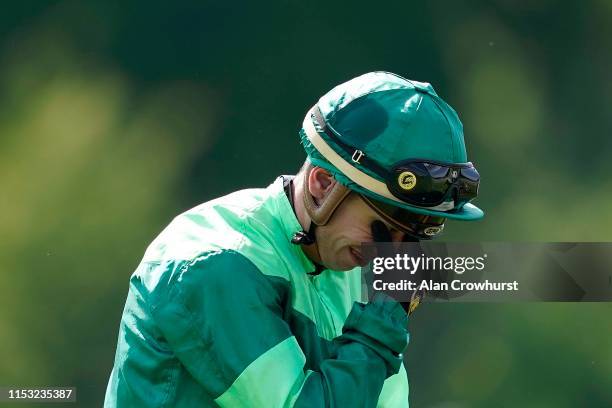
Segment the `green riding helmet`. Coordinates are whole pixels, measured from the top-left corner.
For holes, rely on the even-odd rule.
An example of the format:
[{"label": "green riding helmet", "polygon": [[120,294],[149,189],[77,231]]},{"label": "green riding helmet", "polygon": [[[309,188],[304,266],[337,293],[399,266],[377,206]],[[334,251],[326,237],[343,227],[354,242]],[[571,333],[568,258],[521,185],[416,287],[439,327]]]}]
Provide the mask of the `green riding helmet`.
[{"label": "green riding helmet", "polygon": [[395,220],[410,219],[406,214],[426,216],[430,220],[456,219],[461,220],[477,220],[484,216],[483,211],[469,202],[477,196],[480,177],[473,165],[467,159],[462,124],[454,110],[438,96],[430,84],[406,79],[396,74],[385,72],[370,72],[339,85],[323,96],[307,114],[300,132],[301,141],[312,164],[323,168],[332,173],[338,182],[364,197],[367,203]]}]

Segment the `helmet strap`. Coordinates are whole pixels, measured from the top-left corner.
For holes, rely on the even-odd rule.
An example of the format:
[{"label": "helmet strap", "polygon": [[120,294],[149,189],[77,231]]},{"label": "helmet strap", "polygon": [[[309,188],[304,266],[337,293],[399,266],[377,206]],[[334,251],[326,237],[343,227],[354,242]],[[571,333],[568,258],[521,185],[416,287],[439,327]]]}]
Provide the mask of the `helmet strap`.
[{"label": "helmet strap", "polygon": [[321,200],[321,204],[316,203],[308,188],[308,177],[313,167],[310,163],[305,172],[303,184],[303,191],[302,193],[304,206],[311,220],[311,225],[308,232],[314,234],[314,224],[318,226],[326,225],[329,221],[337,208],[348,195],[350,191],[348,188],[336,181],[328,194]]}]

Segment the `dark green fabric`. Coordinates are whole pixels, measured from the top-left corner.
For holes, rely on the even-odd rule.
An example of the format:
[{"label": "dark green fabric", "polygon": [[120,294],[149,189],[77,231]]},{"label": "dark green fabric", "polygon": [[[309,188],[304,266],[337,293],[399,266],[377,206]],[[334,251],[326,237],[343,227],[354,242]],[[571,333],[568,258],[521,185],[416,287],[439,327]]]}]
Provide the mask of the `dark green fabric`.
[{"label": "dark green fabric", "polygon": [[292,308],[288,308],[285,312],[285,319],[288,323],[292,332],[295,336],[301,349],[303,350],[306,360],[304,370],[310,370],[319,371],[321,362],[330,357],[336,354],[338,345],[337,342],[326,340],[318,335],[315,323],[306,316]]},{"label": "dark green fabric", "polygon": [[385,378],[398,373],[402,360],[402,352],[408,344],[409,335],[406,329],[408,321],[407,315],[399,303],[382,293],[377,293],[369,304],[355,303],[352,310],[347,319],[343,328],[343,335],[337,339],[342,342],[356,342],[366,345],[374,351],[385,361],[387,370]]},{"label": "dark green fabric", "polygon": [[299,398],[296,402],[296,407],[326,406],[331,407],[375,407],[383,384],[383,380],[398,372],[402,361],[401,353],[408,344],[408,334],[406,328],[408,321],[407,315],[399,304],[391,298],[382,294],[377,294],[369,304],[355,303],[343,328],[343,334],[332,341],[336,350],[330,358],[321,362],[319,369],[308,376]]},{"label": "dark green fabric", "polygon": [[385,363],[372,349],[357,342],[346,342],[338,347],[336,355],[321,362],[320,370],[309,374],[294,407],[350,407],[354,408],[363,407],[375,407],[382,389],[386,371]]},{"label": "dark green fabric", "polygon": [[397,354],[401,353],[407,345],[408,341],[408,333],[406,329],[408,323],[408,319],[404,310],[400,304],[392,298],[382,293],[377,292],[368,304],[355,303],[344,325],[343,332],[352,331],[361,332],[378,341],[384,346]]},{"label": "dark green fabric", "polygon": [[[120,327],[114,368],[109,383],[104,407],[144,407],[195,406],[204,402],[212,405],[212,400],[204,393],[202,388],[195,380],[181,365],[157,324],[151,317],[150,304],[151,291],[145,287],[140,277],[162,269],[168,271],[167,275],[185,265],[181,262],[169,262],[164,264],[154,263],[141,263],[132,277]],[[159,284],[154,287],[154,292],[162,289],[166,284]],[[176,404],[176,395],[180,395],[180,404]]]},{"label": "dark green fabric", "polygon": [[288,299],[288,283],[283,279],[263,276],[246,257],[232,251],[223,251],[201,256],[184,267],[180,273],[174,275],[167,288],[153,299],[151,310],[155,321],[180,362],[212,398],[216,398],[228,389],[242,371],[260,355],[292,334],[288,324],[282,319],[283,309]]}]

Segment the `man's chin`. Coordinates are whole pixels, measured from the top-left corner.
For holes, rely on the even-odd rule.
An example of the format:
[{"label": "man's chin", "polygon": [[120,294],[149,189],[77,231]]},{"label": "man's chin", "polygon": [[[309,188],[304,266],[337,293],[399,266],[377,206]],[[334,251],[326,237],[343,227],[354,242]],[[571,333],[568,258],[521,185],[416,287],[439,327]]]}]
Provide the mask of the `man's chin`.
[{"label": "man's chin", "polygon": [[332,269],[338,271],[348,271],[352,270],[357,267],[363,266],[363,265],[367,264],[361,254],[350,249],[345,253],[346,255],[340,260],[336,264]]},{"label": "man's chin", "polygon": [[328,269],[341,272],[349,271],[353,269],[357,266],[352,260],[349,260],[345,261],[335,262],[329,263],[325,263],[323,264],[326,269]]},{"label": "man's chin", "polygon": [[333,262],[329,262],[323,261],[323,266],[327,269],[338,271],[348,271],[352,270],[357,267],[362,267],[367,264],[367,262],[364,257],[359,250],[353,249],[349,247],[339,253],[337,258]]},{"label": "man's chin", "polygon": [[367,265],[368,261],[366,257],[365,257],[360,249],[351,247],[349,249],[350,256],[353,264],[353,268],[356,267],[363,267]]}]

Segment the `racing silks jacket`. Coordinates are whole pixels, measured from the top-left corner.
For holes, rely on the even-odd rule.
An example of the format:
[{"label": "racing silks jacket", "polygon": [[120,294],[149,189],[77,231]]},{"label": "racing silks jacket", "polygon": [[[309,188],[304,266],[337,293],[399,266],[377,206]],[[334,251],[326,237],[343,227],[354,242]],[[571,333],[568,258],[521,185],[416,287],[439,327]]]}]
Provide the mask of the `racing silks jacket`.
[{"label": "racing silks jacket", "polygon": [[269,188],[243,190],[205,203],[178,216],[150,245],[130,281],[128,296],[121,320],[114,365],[106,391],[104,407],[185,407],[208,406],[237,407],[408,407],[408,379],[401,360],[407,337],[383,340],[389,326],[367,317],[361,297],[361,281],[359,267],[347,272],[327,270],[313,277],[315,265],[307,258],[300,247],[289,242],[295,233],[302,230],[283,188],[283,180],[280,176]]}]

